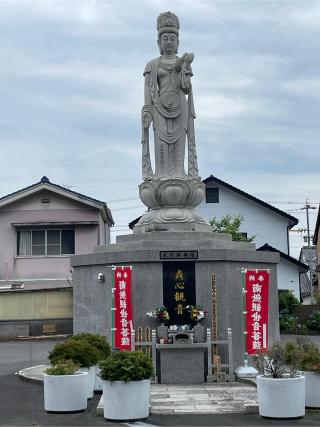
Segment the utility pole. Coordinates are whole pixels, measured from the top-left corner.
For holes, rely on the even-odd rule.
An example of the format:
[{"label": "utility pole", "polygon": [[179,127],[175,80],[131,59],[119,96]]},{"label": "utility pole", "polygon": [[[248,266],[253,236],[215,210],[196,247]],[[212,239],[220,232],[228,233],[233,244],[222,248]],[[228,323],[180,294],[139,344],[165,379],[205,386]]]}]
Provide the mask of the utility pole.
[{"label": "utility pole", "polygon": [[310,248],[310,242],[311,238],[310,234],[309,215],[309,210],[312,209],[316,209],[316,208],[311,206],[308,202],[308,199],[306,199],[306,203],[305,203],[304,207],[301,208],[301,210],[306,210],[307,226],[307,238],[308,248],[308,252],[309,258],[308,256],[309,272],[309,277],[311,289],[311,304],[313,304],[314,300],[314,292],[312,280],[312,260]]}]

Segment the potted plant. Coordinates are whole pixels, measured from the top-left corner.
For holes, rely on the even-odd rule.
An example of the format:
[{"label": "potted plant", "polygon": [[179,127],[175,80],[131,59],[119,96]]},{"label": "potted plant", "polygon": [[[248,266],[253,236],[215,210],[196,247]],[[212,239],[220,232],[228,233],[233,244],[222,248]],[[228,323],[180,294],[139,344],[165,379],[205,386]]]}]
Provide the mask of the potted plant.
[{"label": "potted plant", "polygon": [[132,352],[123,351],[112,353],[110,357],[103,361],[99,365],[101,370],[100,375],[103,381],[103,396],[109,398],[104,400],[104,417],[113,420],[125,420],[142,419],[149,416],[150,384],[150,378],[153,374],[153,366],[150,357],[140,352]]},{"label": "potted plant", "polygon": [[289,354],[293,351],[300,351],[301,355],[299,364],[299,368],[303,371],[305,378],[305,407],[318,408],[320,407],[320,351],[317,345],[307,339],[300,339],[295,342],[290,341],[286,343],[286,350]]},{"label": "potted plant", "polygon": [[[88,333],[78,333],[69,338],[70,339],[84,341],[88,343],[92,346],[95,347],[98,352],[98,362],[103,360],[110,356],[111,352],[111,347],[106,337],[98,334]],[[98,364],[96,364],[95,367],[90,370],[91,376],[90,378],[93,383],[93,387],[94,391],[102,391],[102,381],[99,375],[100,370]],[[92,372],[94,368],[94,372],[93,379],[92,377]]]},{"label": "potted plant", "polygon": [[51,412],[67,412],[82,411],[87,408],[87,373],[78,371],[80,365],[75,363],[71,360],[62,360],[46,370],[44,374],[44,406],[46,411]]},{"label": "potted plant", "polygon": [[299,374],[298,367],[301,353],[298,351],[292,351],[290,355],[285,351],[285,346],[280,343],[274,343],[266,353],[261,353],[255,356],[254,360],[259,373],[256,378],[257,386],[259,409],[259,414],[264,417],[281,418],[293,418],[305,416],[305,380],[304,376]]},{"label": "potted plant", "polygon": [[87,342],[83,340],[77,340],[70,338],[64,342],[56,345],[50,353],[48,357],[51,364],[56,364],[58,361],[70,359],[76,363],[80,365],[80,370],[88,373],[87,386],[87,397],[92,399],[93,394],[95,366],[97,363],[99,358],[99,354],[96,348],[92,346]]}]

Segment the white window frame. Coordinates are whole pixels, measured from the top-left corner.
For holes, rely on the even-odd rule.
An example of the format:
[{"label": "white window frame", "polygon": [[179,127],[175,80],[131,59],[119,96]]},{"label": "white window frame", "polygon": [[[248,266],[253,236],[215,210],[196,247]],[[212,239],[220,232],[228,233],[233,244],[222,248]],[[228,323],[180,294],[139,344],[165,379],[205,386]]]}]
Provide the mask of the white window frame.
[{"label": "white window frame", "polygon": [[[17,257],[64,257],[72,255],[76,254],[75,253],[75,240],[74,243],[74,252],[72,253],[64,254],[66,253],[61,254],[62,244],[62,231],[73,231],[74,233],[74,241],[75,239],[75,228],[19,228],[16,232],[16,251]],[[21,255],[18,253],[19,249],[18,244],[18,232],[22,232],[20,231],[30,231],[31,233],[31,253],[28,255]],[[47,232],[49,231],[60,231],[60,253],[58,254],[48,254]],[[45,240],[44,244],[45,248],[45,254],[33,254],[32,251],[33,246],[32,241],[32,237],[33,231],[44,231],[45,233]],[[41,245],[36,245],[39,246]]]}]

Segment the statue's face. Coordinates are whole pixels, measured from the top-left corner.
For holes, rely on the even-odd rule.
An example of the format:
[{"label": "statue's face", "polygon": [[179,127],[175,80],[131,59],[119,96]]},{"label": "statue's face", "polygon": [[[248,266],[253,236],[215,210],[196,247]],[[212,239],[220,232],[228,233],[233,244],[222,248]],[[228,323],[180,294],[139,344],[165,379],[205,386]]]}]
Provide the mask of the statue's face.
[{"label": "statue's face", "polygon": [[177,53],[178,47],[179,42],[177,34],[173,33],[163,33],[158,41],[158,42],[160,49],[161,54],[170,55]]}]

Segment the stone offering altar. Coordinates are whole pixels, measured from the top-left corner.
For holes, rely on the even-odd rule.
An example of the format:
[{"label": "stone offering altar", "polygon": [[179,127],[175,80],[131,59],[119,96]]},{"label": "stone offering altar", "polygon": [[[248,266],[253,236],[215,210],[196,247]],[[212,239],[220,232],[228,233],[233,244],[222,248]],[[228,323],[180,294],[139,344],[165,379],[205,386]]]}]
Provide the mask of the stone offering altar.
[{"label": "stone offering altar", "polygon": [[[187,305],[201,305],[209,310],[203,327],[215,330],[217,340],[227,339],[227,328],[232,329],[233,366],[242,365],[244,348],[242,281],[241,269],[270,269],[269,306],[269,341],[279,340],[277,282],[277,266],[279,254],[272,252],[257,252],[254,243],[232,241],[231,236],[212,232],[206,221],[197,214],[195,209],[204,198],[204,186],[199,175],[196,150],[194,126],[195,115],[191,80],[194,55],[188,52],[178,57],[180,23],[178,17],[169,11],[160,15],[157,21],[158,41],[160,56],[147,63],[144,72],[145,101],[142,110],[142,183],[139,187],[140,198],[148,209],[136,225],[133,234],[118,236],[115,244],[97,247],[94,253],[72,256],[74,296],[74,332],[94,332],[107,335],[111,342],[112,312],[113,265],[132,265],[133,326],[135,330],[157,329],[157,320],[146,317],[146,313],[165,304],[171,314],[168,326],[176,324],[184,325],[189,323]],[[159,344],[160,363],[159,372],[161,378],[170,381],[170,374],[182,356],[191,382],[203,382],[210,372],[206,372],[206,344],[199,342]],[[153,171],[150,149],[149,132],[152,123],[155,159]],[[174,381],[188,382],[180,371]],[[185,150],[189,154],[185,171]],[[221,357],[223,361],[227,354],[222,352]],[[102,276],[106,278],[102,283],[98,278]],[[212,282],[213,274],[215,278],[214,289]]]}]

